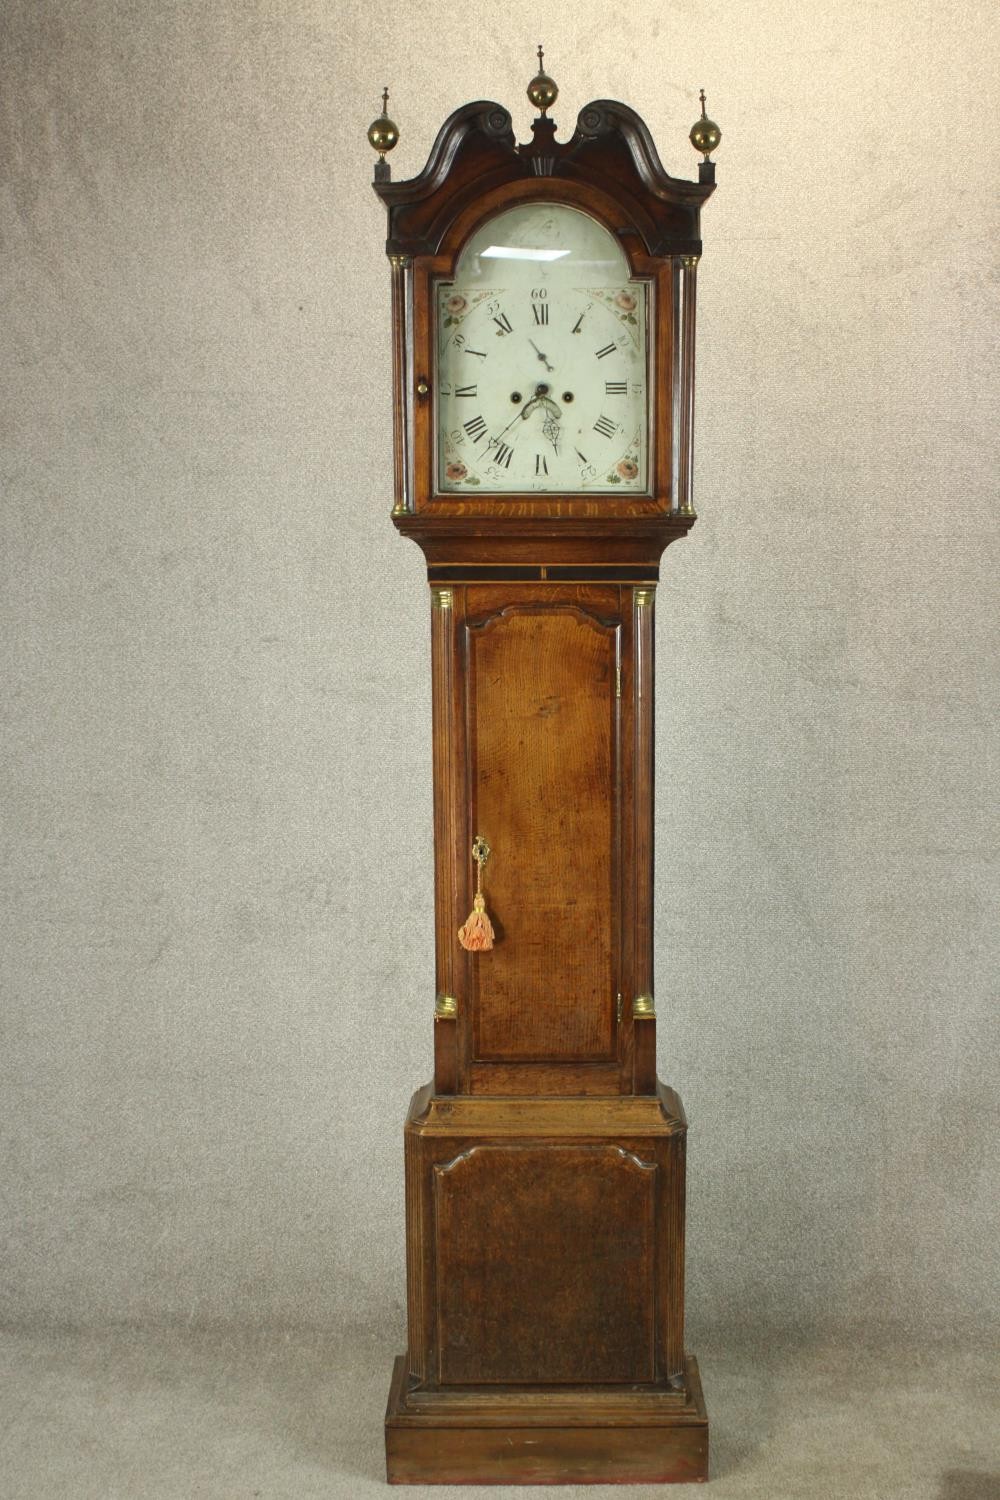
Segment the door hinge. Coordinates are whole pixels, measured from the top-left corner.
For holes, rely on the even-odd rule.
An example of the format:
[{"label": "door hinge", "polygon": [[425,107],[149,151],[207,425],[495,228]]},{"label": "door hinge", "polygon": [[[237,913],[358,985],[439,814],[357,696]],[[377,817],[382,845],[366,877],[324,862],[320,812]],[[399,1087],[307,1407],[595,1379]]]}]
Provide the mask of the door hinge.
[{"label": "door hinge", "polygon": [[617,1024],[621,1024],[623,1012],[623,998],[621,993],[619,992],[616,997],[616,1018]]}]

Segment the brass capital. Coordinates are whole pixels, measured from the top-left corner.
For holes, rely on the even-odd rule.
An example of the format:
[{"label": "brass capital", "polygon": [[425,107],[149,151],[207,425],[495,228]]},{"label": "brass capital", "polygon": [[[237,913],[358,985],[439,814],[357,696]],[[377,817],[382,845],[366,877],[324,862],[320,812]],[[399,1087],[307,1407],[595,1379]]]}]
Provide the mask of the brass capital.
[{"label": "brass capital", "polygon": [[438,588],[436,587],[431,589],[432,599],[432,607],[438,609],[450,609],[453,605],[453,591],[448,588]]},{"label": "brass capital", "polygon": [[656,1013],[653,994],[646,993],[633,998],[633,1017],[637,1019],[644,1018],[655,1018]]},{"label": "brass capital", "polygon": [[434,1011],[436,1019],[453,1019],[457,1017],[458,1006],[456,998],[440,992],[436,997]]},{"label": "brass capital", "polygon": [[643,587],[633,589],[634,602],[637,608],[651,608],[655,600],[655,587]]}]

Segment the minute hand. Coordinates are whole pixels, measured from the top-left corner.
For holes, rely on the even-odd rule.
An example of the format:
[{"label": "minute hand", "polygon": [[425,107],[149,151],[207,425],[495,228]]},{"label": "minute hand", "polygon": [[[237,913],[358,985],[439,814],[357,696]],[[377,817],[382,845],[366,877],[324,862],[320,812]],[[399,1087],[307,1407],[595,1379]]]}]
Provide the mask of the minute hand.
[{"label": "minute hand", "polygon": [[554,367],[549,363],[545,354],[540,351],[534,341],[529,338],[529,342],[535,352],[538,359],[545,364],[546,368],[550,373],[554,371]]},{"label": "minute hand", "polygon": [[498,435],[494,441],[498,443],[505,435],[518,421],[526,418],[539,401],[539,397],[534,397],[524,406]]}]

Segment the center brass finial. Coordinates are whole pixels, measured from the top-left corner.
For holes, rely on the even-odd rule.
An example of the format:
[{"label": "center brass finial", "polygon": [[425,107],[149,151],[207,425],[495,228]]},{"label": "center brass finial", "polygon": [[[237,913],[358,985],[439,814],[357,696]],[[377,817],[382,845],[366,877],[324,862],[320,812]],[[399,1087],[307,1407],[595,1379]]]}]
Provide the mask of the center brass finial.
[{"label": "center brass finial", "polygon": [[555,101],[558,96],[558,88],[555,82],[544,70],[544,57],[543,48],[540,43],[536,52],[540,63],[538,72],[528,85],[527,94],[530,101],[544,115],[546,111]]}]

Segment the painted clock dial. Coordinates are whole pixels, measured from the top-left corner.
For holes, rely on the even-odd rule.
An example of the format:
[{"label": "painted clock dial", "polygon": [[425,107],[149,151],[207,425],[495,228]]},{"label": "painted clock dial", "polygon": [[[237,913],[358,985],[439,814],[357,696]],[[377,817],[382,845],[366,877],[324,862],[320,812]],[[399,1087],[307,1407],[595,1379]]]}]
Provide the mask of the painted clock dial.
[{"label": "painted clock dial", "polygon": [[534,202],[504,211],[479,228],[464,248],[452,280],[437,283],[435,375],[438,493],[484,492],[646,494],[649,486],[649,364],[647,348],[647,282],[630,278],[626,257],[608,230],[589,215],[567,206]]}]

